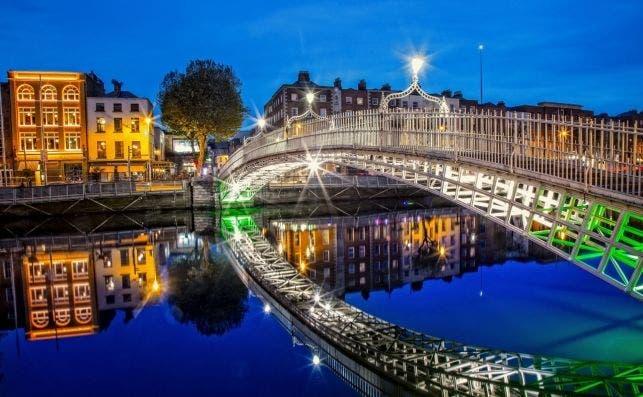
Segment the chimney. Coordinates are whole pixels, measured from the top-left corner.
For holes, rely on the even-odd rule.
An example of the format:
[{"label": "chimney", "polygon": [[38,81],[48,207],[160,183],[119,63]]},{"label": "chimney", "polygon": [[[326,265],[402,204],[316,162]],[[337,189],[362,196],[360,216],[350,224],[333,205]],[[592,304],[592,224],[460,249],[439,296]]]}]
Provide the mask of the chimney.
[{"label": "chimney", "polygon": [[123,83],[114,79],[111,80],[113,81],[111,81],[114,87],[114,91],[115,97],[120,97],[121,92]]},{"label": "chimney", "polygon": [[445,89],[447,90],[443,90],[441,94],[443,96],[449,98],[452,96],[452,91],[449,89]]},{"label": "chimney", "polygon": [[298,76],[298,82],[310,82],[310,78],[309,73],[308,71],[299,71]]},{"label": "chimney", "polygon": [[361,79],[358,83],[358,90],[366,90],[366,83],[364,79]]},{"label": "chimney", "polygon": [[381,90],[382,91],[391,91],[391,87],[389,83],[386,83],[382,85]]},{"label": "chimney", "polygon": [[334,80],[334,87],[337,88],[341,89],[342,87],[341,83],[341,79],[339,77]]},{"label": "chimney", "polygon": [[459,90],[454,92],[453,97],[456,98],[462,99],[463,97],[462,91]]}]

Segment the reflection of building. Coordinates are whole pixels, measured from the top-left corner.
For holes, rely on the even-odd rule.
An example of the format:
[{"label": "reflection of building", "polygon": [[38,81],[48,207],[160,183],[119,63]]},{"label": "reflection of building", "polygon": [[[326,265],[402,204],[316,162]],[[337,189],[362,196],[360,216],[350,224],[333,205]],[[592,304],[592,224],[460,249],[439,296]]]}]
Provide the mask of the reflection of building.
[{"label": "reflection of building", "polygon": [[146,299],[147,294],[158,288],[158,284],[155,258],[152,245],[146,233],[142,233],[117,240],[104,240],[95,248],[93,253],[95,266],[96,286],[99,310],[137,307]]},{"label": "reflection of building", "polygon": [[93,286],[93,272],[89,262],[89,252],[83,250],[51,251],[42,246],[43,250],[38,247],[27,247],[22,263],[22,269],[26,307],[26,333],[27,339],[33,340],[93,334],[98,329]]},{"label": "reflection of building", "polygon": [[313,280],[338,293],[376,289],[392,290],[406,283],[420,282],[428,278],[449,278],[477,268],[478,242],[486,242],[487,236],[477,236],[478,216],[457,208],[441,210],[421,210],[357,217],[337,218],[333,223],[321,218],[320,223],[310,220],[272,221],[271,231],[276,241],[277,247],[287,259]]},{"label": "reflection of building", "polygon": [[167,134],[164,135],[165,158],[177,165],[179,173],[185,173],[187,174],[194,173],[196,169],[195,165],[198,160],[199,152],[200,149],[196,141],[192,141],[183,136]]},{"label": "reflection of building", "polygon": [[120,82],[114,81],[114,91],[100,97],[87,97],[87,106],[88,150],[90,172],[96,177],[103,181],[125,179],[131,176],[137,179],[148,179],[155,159],[154,144],[154,134],[152,114],[152,105],[148,98],[141,98],[128,91],[122,91]]},{"label": "reflection of building", "polygon": [[84,168],[86,143],[85,100],[85,73],[55,72],[8,71],[12,112],[10,121],[13,128],[13,138],[15,170],[27,170],[22,173],[34,178],[37,184],[81,177]]}]

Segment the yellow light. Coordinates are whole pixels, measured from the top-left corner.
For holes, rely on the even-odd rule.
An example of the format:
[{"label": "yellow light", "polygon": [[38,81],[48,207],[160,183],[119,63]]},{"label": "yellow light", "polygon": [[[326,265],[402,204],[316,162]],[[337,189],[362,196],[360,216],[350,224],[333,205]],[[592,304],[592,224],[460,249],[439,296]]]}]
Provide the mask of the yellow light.
[{"label": "yellow light", "polygon": [[441,125],[438,127],[439,131],[444,131],[446,130],[446,126],[445,125]]},{"label": "yellow light", "polygon": [[445,256],[446,251],[444,246],[441,246],[439,250],[440,256]]},{"label": "yellow light", "polygon": [[569,132],[566,128],[562,128],[564,129],[561,129],[559,133],[562,138],[563,136],[563,138],[568,136]]},{"label": "yellow light", "polygon": [[424,58],[420,56],[414,56],[411,61],[411,65],[412,71],[414,76],[418,76],[417,75],[423,66],[425,62]]},{"label": "yellow light", "polygon": [[154,292],[158,292],[160,289],[160,285],[156,279],[155,279],[152,285],[152,289]]},{"label": "yellow light", "polygon": [[145,118],[146,125],[147,123],[148,125],[151,124],[152,120],[152,118],[148,116],[148,117]]},{"label": "yellow light", "polygon": [[309,92],[305,96],[306,99],[309,104],[313,104],[312,103],[314,99],[314,94]]},{"label": "yellow light", "polygon": [[300,271],[303,272],[306,270],[306,266],[305,262],[301,261],[303,262],[300,262]]}]

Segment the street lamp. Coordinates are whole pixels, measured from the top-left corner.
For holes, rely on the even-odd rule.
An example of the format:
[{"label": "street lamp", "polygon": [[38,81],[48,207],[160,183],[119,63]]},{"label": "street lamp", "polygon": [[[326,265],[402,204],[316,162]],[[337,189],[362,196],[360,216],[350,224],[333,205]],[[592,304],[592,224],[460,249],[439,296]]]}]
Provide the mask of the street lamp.
[{"label": "street lamp", "polygon": [[478,48],[479,52],[479,57],[480,77],[480,103],[482,106],[483,100],[483,64],[482,60],[483,52],[484,47],[483,44],[479,44]]},{"label": "street lamp", "polygon": [[412,58],[411,63],[411,67],[413,74],[413,79],[418,79],[418,74],[425,62],[425,61],[424,57],[418,56],[417,55]]},{"label": "street lamp", "polygon": [[257,126],[259,127],[260,131],[263,131],[265,128],[267,124],[266,120],[264,117],[260,117],[257,121]]}]

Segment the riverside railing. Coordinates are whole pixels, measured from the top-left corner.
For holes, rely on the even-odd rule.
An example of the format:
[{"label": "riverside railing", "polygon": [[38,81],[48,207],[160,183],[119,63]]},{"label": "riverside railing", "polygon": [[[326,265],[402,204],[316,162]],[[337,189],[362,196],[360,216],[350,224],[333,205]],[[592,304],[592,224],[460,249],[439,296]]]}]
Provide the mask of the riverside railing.
[{"label": "riverside railing", "polygon": [[369,110],[361,112],[334,115],[328,120],[313,120],[297,123],[287,129],[283,128],[250,139],[230,157],[229,161],[222,169],[220,175],[225,178],[229,172],[255,159],[276,154],[309,150],[313,155],[317,149],[344,148],[399,152],[439,157],[481,165],[544,180],[580,190],[640,204],[643,193],[643,132],[622,122],[553,116],[547,117],[516,112],[444,113],[421,111],[399,111],[383,112]]}]

